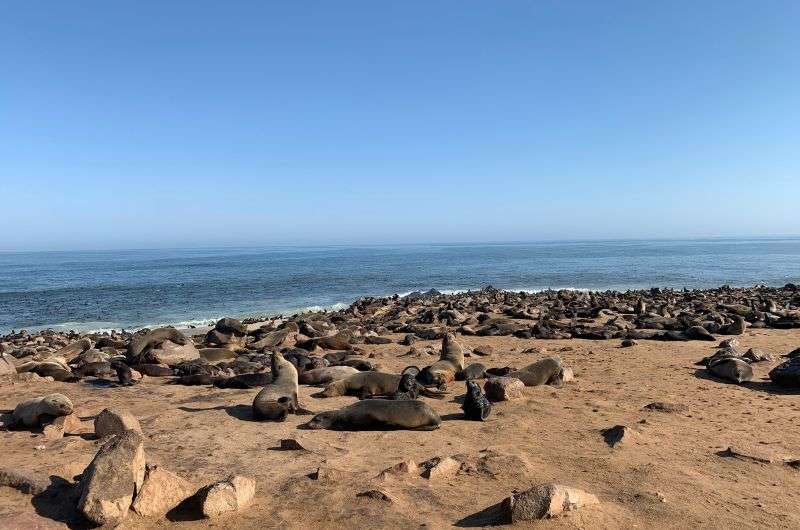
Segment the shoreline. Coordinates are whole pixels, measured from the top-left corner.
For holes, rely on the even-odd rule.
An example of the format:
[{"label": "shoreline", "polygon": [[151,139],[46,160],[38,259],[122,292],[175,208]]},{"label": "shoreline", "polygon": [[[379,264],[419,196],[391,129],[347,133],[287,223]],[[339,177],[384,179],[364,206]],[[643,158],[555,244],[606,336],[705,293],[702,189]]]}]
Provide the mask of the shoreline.
[{"label": "shoreline", "polygon": [[348,310],[363,300],[395,300],[427,294],[435,294],[441,297],[449,297],[481,292],[488,289],[513,294],[536,295],[561,292],[582,293],[591,296],[605,295],[620,296],[648,296],[654,291],[684,295],[687,293],[693,296],[718,293],[725,290],[738,291],[755,291],[763,294],[775,291],[800,289],[796,284],[790,282],[782,286],[758,284],[751,286],[741,286],[723,285],[711,288],[680,289],[676,288],[654,287],[623,290],[608,289],[602,290],[580,288],[542,289],[496,289],[490,285],[477,289],[447,289],[439,290],[432,288],[426,291],[410,291],[383,296],[365,296],[357,298],[350,304],[341,302],[326,306],[312,305],[297,311],[269,312],[258,312],[242,314],[234,313],[211,318],[187,319],[126,327],[101,327],[85,329],[78,322],[73,328],[66,324],[58,324],[35,326],[4,331],[0,329],[0,337],[17,332],[26,331],[31,334],[40,334],[44,332],[52,332],[79,335],[109,334],[134,332],[161,327],[174,327],[179,330],[197,333],[208,331],[219,319],[229,317],[236,318],[248,324],[263,323],[278,319],[294,319],[302,315],[331,314]]}]

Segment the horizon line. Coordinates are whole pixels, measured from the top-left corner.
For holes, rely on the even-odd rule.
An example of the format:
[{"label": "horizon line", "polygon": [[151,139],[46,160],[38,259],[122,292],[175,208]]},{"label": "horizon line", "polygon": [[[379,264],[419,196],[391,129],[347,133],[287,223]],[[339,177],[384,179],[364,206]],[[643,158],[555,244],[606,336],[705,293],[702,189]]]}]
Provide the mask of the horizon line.
[{"label": "horizon line", "polygon": [[11,250],[7,249],[0,249],[0,254],[92,252],[124,252],[206,250],[247,250],[293,248],[299,249],[318,248],[355,248],[388,247],[439,246],[456,246],[479,245],[493,246],[557,243],[590,243],[623,242],[716,241],[759,240],[785,240],[800,239],[800,234],[782,234],[776,235],[709,236],[663,237],[611,238],[563,238],[528,240],[464,241],[436,242],[399,242],[345,243],[274,243],[235,245],[213,245],[111,248],[36,249]]}]

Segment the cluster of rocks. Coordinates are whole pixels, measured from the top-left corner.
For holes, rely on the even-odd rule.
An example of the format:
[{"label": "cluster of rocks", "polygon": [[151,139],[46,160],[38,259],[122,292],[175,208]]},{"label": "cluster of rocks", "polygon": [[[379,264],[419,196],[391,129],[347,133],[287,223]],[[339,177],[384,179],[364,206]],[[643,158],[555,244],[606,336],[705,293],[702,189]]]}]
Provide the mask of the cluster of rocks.
[{"label": "cluster of rocks", "polygon": [[[255,493],[255,481],[249,477],[233,475],[223,480],[198,488],[174,473],[147,460],[142,429],[136,417],[126,411],[105,409],[93,419],[95,437],[104,441],[90,464],[78,478],[79,496],[76,507],[85,518],[96,525],[113,527],[119,525],[128,515],[131,510],[143,517],[162,517],[182,505],[207,518],[242,509],[250,503]],[[58,424],[60,436],[78,431],[81,423],[70,400],[61,394],[53,394],[20,402],[3,425],[7,427],[42,428],[46,438],[48,428]],[[39,473],[10,468],[0,468],[0,486],[8,486],[33,495],[45,494],[52,482]]]}]

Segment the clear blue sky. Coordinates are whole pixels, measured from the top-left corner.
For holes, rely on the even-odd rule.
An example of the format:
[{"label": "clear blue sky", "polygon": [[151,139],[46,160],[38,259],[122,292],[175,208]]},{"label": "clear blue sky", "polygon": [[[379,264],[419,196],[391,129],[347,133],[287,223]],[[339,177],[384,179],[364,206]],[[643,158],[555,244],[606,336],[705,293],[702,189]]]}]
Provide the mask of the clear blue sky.
[{"label": "clear blue sky", "polygon": [[480,241],[798,234],[800,225],[800,1],[405,1],[401,2],[37,1],[5,2],[0,19],[0,219],[0,249],[136,248],[170,246],[330,243]]}]

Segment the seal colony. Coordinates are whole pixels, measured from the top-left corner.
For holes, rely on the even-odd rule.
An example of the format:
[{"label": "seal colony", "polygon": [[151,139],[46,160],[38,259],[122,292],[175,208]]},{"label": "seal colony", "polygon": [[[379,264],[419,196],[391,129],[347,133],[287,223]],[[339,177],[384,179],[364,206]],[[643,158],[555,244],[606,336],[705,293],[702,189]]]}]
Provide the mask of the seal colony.
[{"label": "seal colony", "polygon": [[[502,441],[493,428],[528,412],[546,429],[556,429],[537,404],[542,398],[558,400],[583,391],[582,382],[587,374],[575,368],[574,338],[611,346],[631,356],[645,344],[669,348],[665,341],[692,344],[703,354],[693,357],[697,370],[652,371],[653,380],[668,376],[689,382],[702,377],[712,393],[736,390],[741,401],[749,393],[774,392],[777,400],[800,393],[800,348],[764,352],[751,342],[753,331],[800,329],[800,289],[790,283],[781,289],[764,287],[614,292],[547,291],[540,293],[515,293],[490,288],[447,296],[434,292],[359,300],[346,309],[257,320],[222,319],[203,333],[166,327],[130,332],[97,333],[15,332],[0,338],[0,354],[6,381],[42,386],[39,395],[2,404],[10,413],[3,426],[34,433],[80,411],[82,401],[74,399],[97,387],[109,396],[131,396],[165,383],[184,386],[180,402],[195,424],[206,409],[193,407],[190,396],[226,396],[238,407],[229,411],[230,420],[255,426],[264,437],[287,436],[287,428],[296,431],[313,455],[315,439],[327,431],[388,431],[413,431],[414,445],[424,447],[427,437],[448,436],[459,422],[462,436],[480,438],[486,447]],[[423,476],[432,479],[446,473],[498,473],[497,463],[453,461],[447,457],[423,469]],[[622,428],[617,451],[638,433]],[[48,384],[57,384],[58,394],[45,389]],[[646,402],[637,404],[634,410],[645,411]],[[313,414],[310,419],[292,417],[296,414]],[[586,394],[585,407],[595,398]],[[603,378],[603,370],[589,376]]]}]

